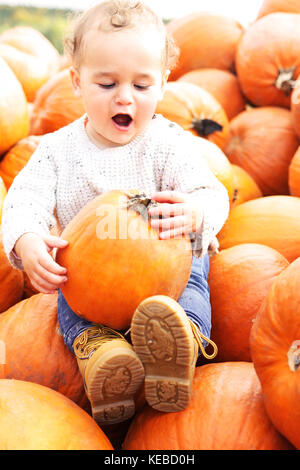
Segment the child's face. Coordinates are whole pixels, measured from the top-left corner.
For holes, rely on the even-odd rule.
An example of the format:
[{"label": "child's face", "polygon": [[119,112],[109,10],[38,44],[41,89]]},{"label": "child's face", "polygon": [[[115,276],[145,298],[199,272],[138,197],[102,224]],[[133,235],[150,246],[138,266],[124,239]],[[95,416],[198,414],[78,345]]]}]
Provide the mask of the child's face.
[{"label": "child's face", "polygon": [[87,132],[92,141],[101,147],[106,146],[117,146],[127,144],[145,129],[154,114],[158,100],[161,98],[165,79],[162,67],[163,40],[161,35],[153,30],[129,29],[112,33],[107,33],[99,31],[89,31],[84,46],[84,59],[81,64],[78,72],[72,68],[71,73],[73,85],[77,94],[81,94],[88,118]]}]

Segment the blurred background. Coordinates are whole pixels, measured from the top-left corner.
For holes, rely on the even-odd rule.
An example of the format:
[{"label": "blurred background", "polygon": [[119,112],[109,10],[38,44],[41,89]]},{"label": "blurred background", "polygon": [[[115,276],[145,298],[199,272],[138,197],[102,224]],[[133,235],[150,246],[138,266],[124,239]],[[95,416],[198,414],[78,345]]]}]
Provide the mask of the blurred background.
[{"label": "blurred background", "polygon": [[[99,2],[95,0],[7,0],[0,3],[0,33],[7,29],[17,25],[25,25],[33,27],[45,35],[61,54],[63,47],[63,37],[65,32],[68,19],[72,12],[85,9]],[[177,17],[181,17],[195,11],[206,11],[225,15],[238,20],[244,26],[249,26],[255,19],[263,0],[229,0],[225,1],[219,0],[185,0],[181,2],[170,0],[147,0],[147,2],[159,15],[166,23],[171,19]]]}]

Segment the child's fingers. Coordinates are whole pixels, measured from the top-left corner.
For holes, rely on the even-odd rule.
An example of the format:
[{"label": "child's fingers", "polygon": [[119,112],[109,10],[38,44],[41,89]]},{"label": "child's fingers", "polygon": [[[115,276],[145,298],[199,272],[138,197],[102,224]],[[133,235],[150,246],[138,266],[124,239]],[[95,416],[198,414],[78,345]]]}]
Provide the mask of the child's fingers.
[{"label": "child's fingers", "polygon": [[49,235],[43,237],[44,242],[51,248],[63,248],[68,245],[68,241],[56,236]]},{"label": "child's fingers", "polygon": [[30,277],[30,279],[32,286],[40,292],[42,293],[49,294],[55,293],[57,289],[57,287],[52,285],[52,284],[45,281],[39,277],[37,276],[32,276],[34,277]]},{"label": "child's fingers", "polygon": [[151,195],[151,199],[155,200],[155,201],[163,203],[163,202],[174,203],[184,202],[186,201],[186,197],[183,193],[176,191],[161,191],[155,193]]},{"label": "child's fingers", "polygon": [[46,269],[41,265],[39,264],[36,269],[36,273],[43,281],[47,282],[52,285],[52,286],[57,288],[67,281],[67,276],[63,274],[55,274]]},{"label": "child's fingers", "polygon": [[167,230],[160,232],[159,237],[160,239],[164,239],[164,240],[176,238],[179,239],[184,237],[188,232],[183,232],[181,227],[177,228],[172,228],[174,229]]},{"label": "child's fingers", "polygon": [[57,263],[54,260],[47,252],[46,255],[41,256],[38,261],[39,263],[45,270],[58,275],[62,275],[66,274],[67,270],[65,267],[61,266]]},{"label": "child's fingers", "polygon": [[168,203],[163,203],[157,206],[154,206],[149,209],[149,213],[150,217],[158,217],[160,216],[165,218],[183,215],[186,213],[187,209],[184,203],[176,203],[172,204]]},{"label": "child's fingers", "polygon": [[191,217],[189,221],[186,216],[176,216],[178,217],[174,217],[162,219],[152,219],[151,222],[151,227],[157,229],[161,229],[164,231],[176,228],[181,229],[182,233],[187,233],[191,231],[192,227],[192,219]]}]

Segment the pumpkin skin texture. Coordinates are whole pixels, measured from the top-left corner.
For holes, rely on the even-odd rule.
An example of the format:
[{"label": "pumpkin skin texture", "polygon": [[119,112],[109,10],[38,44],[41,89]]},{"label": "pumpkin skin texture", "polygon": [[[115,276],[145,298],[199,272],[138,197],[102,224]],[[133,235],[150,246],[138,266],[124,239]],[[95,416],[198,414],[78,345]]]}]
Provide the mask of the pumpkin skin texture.
[{"label": "pumpkin skin texture", "polygon": [[232,167],[234,186],[234,192],[232,201],[231,208],[249,200],[255,199],[263,196],[262,192],[259,187],[251,176],[241,167],[232,163]]},{"label": "pumpkin skin texture", "polygon": [[248,201],[232,208],[225,223],[217,236],[222,250],[229,247],[243,243],[256,243],[266,245],[276,250],[280,253],[290,262],[294,261],[300,254],[300,222],[299,218],[300,208],[300,199],[292,196],[269,196]]},{"label": "pumpkin skin texture", "polygon": [[1,285],[0,296],[0,313],[5,311],[12,306],[21,300],[23,293],[24,280],[23,273],[19,270],[13,268],[9,262],[5,253],[2,241],[2,234],[0,231],[0,281]]},{"label": "pumpkin skin texture", "polygon": [[191,244],[189,240],[184,238],[178,239],[160,240],[158,231],[151,229],[139,213],[126,207],[129,197],[122,191],[111,191],[98,196],[87,204],[73,219],[62,232],[61,237],[69,242],[68,247],[58,250],[56,259],[59,264],[67,268],[67,282],[60,288],[68,304],[74,312],[90,321],[103,324],[116,329],[124,329],[129,327],[133,313],[141,301],[147,297],[158,294],[167,295],[177,300],[185,288],[190,275],[192,259]]},{"label": "pumpkin skin texture", "polygon": [[95,421],[83,410],[70,400],[59,393],[47,387],[34,383],[24,381],[0,379],[0,394],[1,398],[0,411],[0,450],[112,450],[113,446]]},{"label": "pumpkin skin texture", "polygon": [[0,176],[3,180],[8,191],[15,177],[27,163],[29,159],[39,144],[41,137],[39,136],[33,136],[31,135],[19,141],[5,154],[0,163]]},{"label": "pumpkin skin texture", "polygon": [[166,26],[168,31],[174,39],[176,44],[180,50],[177,66],[171,71],[170,80],[176,80],[184,74],[192,70],[200,68],[215,68],[233,71],[235,70],[235,56],[237,45],[243,34],[243,28],[238,22],[225,16],[212,14],[205,12],[195,12],[180,18],[171,20]]},{"label": "pumpkin skin texture", "polygon": [[82,377],[79,371],[76,358],[66,346],[60,333],[57,318],[57,294],[45,294],[39,293],[16,304],[0,315],[0,340],[5,344],[6,362],[1,378],[21,380],[37,383],[51,388],[64,395],[86,410],[90,409],[89,403],[85,394]]},{"label": "pumpkin skin texture", "polygon": [[32,111],[30,125],[30,134],[35,135],[43,135],[47,133],[52,132],[72,122],[84,114],[84,109],[81,97],[77,97],[74,92],[71,81],[69,69],[64,69],[51,77],[39,90],[35,99]]},{"label": "pumpkin skin texture", "polygon": [[293,197],[294,196],[300,197],[300,147],[299,147],[291,161],[289,168],[289,175],[288,180],[290,193]]},{"label": "pumpkin skin texture", "polygon": [[226,70],[223,70],[211,68],[201,68],[203,69],[198,69],[188,72],[179,78],[178,81],[183,81],[193,83],[208,91],[221,105],[226,113],[229,121],[238,114],[245,110],[245,99],[242,93],[237,77],[233,73]]},{"label": "pumpkin skin texture", "polygon": [[300,5],[298,0],[263,0],[263,1],[258,14],[257,19],[275,12],[298,13],[300,13]]},{"label": "pumpkin skin texture", "polygon": [[208,364],[196,368],[193,384],[192,398],[189,405],[184,411],[172,413],[165,413],[159,412],[147,406],[134,417],[123,445],[123,450],[254,450],[291,449],[292,447],[276,430],[265,413],[260,385],[252,364],[247,362],[226,362]]},{"label": "pumpkin skin texture", "polygon": [[24,92],[20,83],[11,69],[4,60],[0,56],[0,137],[0,155],[4,154],[5,152],[19,140],[27,136],[29,132],[29,116],[27,102]]},{"label": "pumpkin skin texture", "polygon": [[278,251],[266,246],[257,244],[241,244],[221,251],[211,259],[209,278],[210,293],[212,312],[212,324],[211,337],[218,347],[218,354],[215,360],[219,362],[232,361],[246,361],[251,362],[251,358],[249,340],[251,328],[261,304],[266,297],[270,287],[275,278],[290,264]]},{"label": "pumpkin skin texture", "polygon": [[234,118],[229,125],[229,141],[224,151],[231,163],[238,165],[247,171],[257,184],[265,196],[279,194],[289,194],[288,179],[288,169],[291,161],[299,145],[299,141],[293,127],[290,110],[278,107],[262,107],[243,112]]},{"label": "pumpkin skin texture", "polygon": [[283,435],[298,449],[300,449],[300,410],[299,399],[300,377],[299,373],[300,341],[300,312],[299,291],[300,259],[297,259],[275,279],[271,287],[267,298],[262,307],[252,328],[250,340],[253,363],[261,384],[264,396],[264,402],[267,413],[276,428]]},{"label": "pumpkin skin texture", "polygon": [[284,13],[273,13],[262,18],[251,25],[245,33],[238,46],[236,57],[236,68],[239,81],[244,94],[253,105],[260,106],[281,106],[289,108],[291,100],[291,93],[293,89],[294,83],[300,72],[300,40],[298,32],[300,28],[300,16],[296,14]]},{"label": "pumpkin skin texture", "polygon": [[194,84],[182,81],[168,82],[165,87],[163,97],[158,103],[155,112],[161,114],[166,118],[178,124],[185,130],[189,131],[196,136],[204,138],[216,144],[219,148],[223,149],[227,143],[229,135],[229,124],[228,119],[224,110],[218,101],[207,91]]}]

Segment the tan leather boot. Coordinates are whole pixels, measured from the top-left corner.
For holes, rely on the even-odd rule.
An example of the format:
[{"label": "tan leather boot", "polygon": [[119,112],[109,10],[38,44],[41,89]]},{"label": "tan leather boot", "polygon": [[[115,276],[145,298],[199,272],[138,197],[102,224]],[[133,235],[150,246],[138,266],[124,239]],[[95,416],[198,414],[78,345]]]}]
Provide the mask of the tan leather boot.
[{"label": "tan leather boot", "polygon": [[[199,346],[206,358],[213,358],[217,353],[217,346],[202,334],[197,326],[190,321],[182,307],[172,298],[165,296],[154,296],[146,299],[139,305],[133,316],[131,327],[131,336],[134,349],[144,365],[145,373],[145,396],[148,404],[159,411],[168,412],[180,411],[186,408],[190,400],[192,389],[192,385],[198,354]],[[214,345],[214,353],[210,356],[206,354],[202,342],[202,338]]]},{"label": "tan leather boot", "polygon": [[81,374],[82,374],[87,395],[91,403],[93,418],[100,424],[111,424],[120,422],[130,418],[135,413],[135,408],[134,397],[144,380],[144,371],[143,366],[132,347],[121,334],[109,328],[100,325],[90,327],[82,333],[74,340],[73,347]]}]

